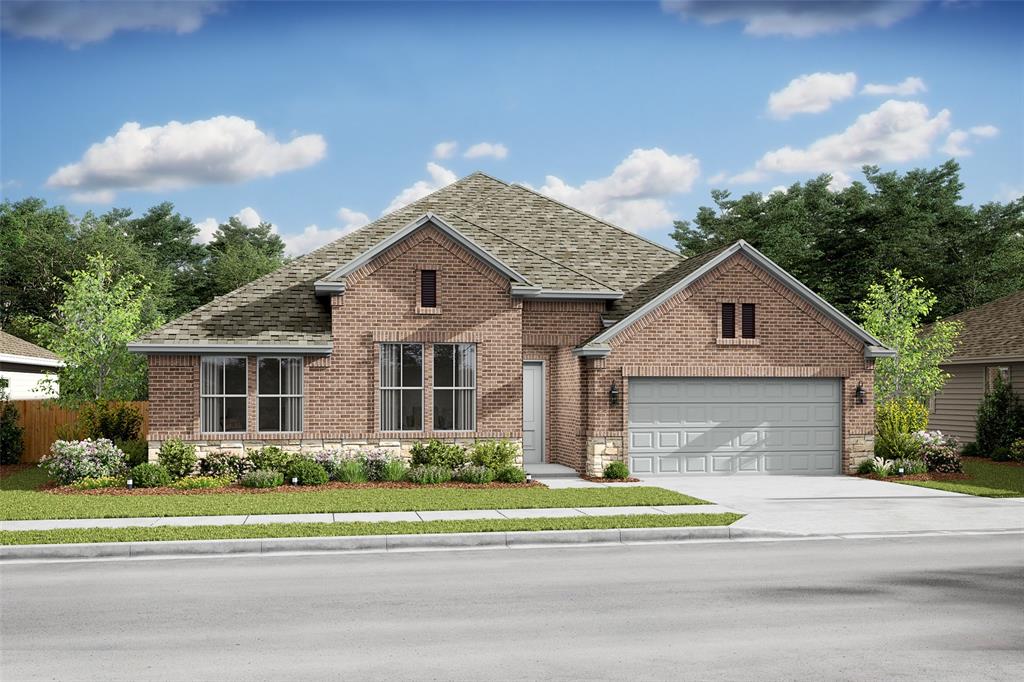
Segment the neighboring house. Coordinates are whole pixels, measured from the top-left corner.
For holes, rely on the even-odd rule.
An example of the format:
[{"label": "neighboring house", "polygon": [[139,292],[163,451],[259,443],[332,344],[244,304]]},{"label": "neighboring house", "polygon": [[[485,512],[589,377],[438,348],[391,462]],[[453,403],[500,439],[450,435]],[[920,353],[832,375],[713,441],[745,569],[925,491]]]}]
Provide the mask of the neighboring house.
[{"label": "neighboring house", "polygon": [[177,437],[197,443],[203,452],[271,443],[306,449],[340,445],[376,445],[404,453],[416,441],[434,437],[463,442],[504,437],[522,443],[524,464],[553,462],[598,475],[611,460],[624,460],[638,474],[835,474],[849,470],[873,448],[873,358],[894,353],[743,241],[689,260],[642,237],[523,188],[477,172],[376,221],[178,319],[129,346],[149,357],[151,453],[165,439]]},{"label": "neighboring house", "polygon": [[1024,398],[1024,290],[947,318],[962,321],[964,328],[958,340],[956,352],[942,368],[951,375],[941,391],[931,400],[929,427],[957,437],[963,442],[974,442],[976,435],[975,429],[978,406],[998,374]]},{"label": "neighboring house", "polygon": [[56,369],[63,364],[53,352],[0,330],[0,377],[7,379],[9,398],[13,400],[38,399],[50,397],[43,389],[43,382],[54,375]]}]

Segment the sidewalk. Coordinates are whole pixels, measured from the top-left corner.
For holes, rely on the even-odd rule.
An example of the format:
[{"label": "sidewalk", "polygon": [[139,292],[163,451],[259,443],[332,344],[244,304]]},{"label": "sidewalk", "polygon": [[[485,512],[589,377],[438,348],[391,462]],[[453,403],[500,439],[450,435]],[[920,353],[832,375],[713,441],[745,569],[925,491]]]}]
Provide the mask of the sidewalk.
[{"label": "sidewalk", "polygon": [[334,513],[163,517],[31,520],[0,521],[0,531],[29,531],[80,528],[112,528],[174,526],[230,526],[278,523],[415,522],[442,520],[507,519],[658,514],[713,514],[735,512],[735,510],[718,505],[669,505],[665,506],[650,506],[474,510]]}]

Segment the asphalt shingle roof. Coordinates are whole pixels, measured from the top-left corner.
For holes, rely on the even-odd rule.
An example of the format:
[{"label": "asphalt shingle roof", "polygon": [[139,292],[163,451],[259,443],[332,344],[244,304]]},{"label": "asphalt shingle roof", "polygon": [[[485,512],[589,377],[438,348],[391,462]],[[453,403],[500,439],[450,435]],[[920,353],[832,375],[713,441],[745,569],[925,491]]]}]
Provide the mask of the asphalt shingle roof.
[{"label": "asphalt shingle roof", "polygon": [[20,338],[0,330],[0,354],[13,355],[51,360],[59,360],[58,356],[52,352],[46,349]]},{"label": "asphalt shingle roof", "polygon": [[946,318],[950,320],[959,320],[964,324],[953,360],[1017,357],[1024,356],[1024,289],[983,305]]}]

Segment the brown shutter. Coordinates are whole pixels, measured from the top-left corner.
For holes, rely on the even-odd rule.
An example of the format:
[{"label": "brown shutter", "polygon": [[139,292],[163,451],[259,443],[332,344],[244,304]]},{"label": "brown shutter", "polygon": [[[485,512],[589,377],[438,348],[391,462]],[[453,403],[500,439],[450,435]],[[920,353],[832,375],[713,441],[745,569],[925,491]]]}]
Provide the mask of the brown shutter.
[{"label": "brown shutter", "polygon": [[721,334],[722,338],[735,338],[735,303],[721,303]]},{"label": "brown shutter", "polygon": [[755,304],[751,303],[744,303],[742,306],[742,338],[755,338]]},{"label": "brown shutter", "polygon": [[436,293],[436,270],[424,270],[420,272],[421,276],[420,306],[426,308],[432,308],[436,307],[437,300]]}]

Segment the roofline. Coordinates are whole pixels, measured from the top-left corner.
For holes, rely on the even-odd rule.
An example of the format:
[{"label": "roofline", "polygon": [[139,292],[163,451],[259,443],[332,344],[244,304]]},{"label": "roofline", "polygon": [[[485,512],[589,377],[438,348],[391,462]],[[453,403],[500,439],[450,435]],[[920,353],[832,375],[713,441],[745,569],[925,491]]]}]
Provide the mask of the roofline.
[{"label": "roofline", "polygon": [[548,289],[536,286],[512,286],[511,291],[512,296],[535,299],[558,300],[617,300],[625,296],[623,292],[611,290],[570,290]]},{"label": "roofline", "polygon": [[1011,363],[1018,362],[1024,362],[1024,355],[1019,355],[986,356],[964,357],[953,357],[940,364],[940,366],[945,365],[968,364],[979,364],[1009,362]]},{"label": "roofline", "polygon": [[264,354],[327,355],[332,354],[333,345],[291,344],[232,344],[186,343],[163,344],[157,343],[128,343],[128,350],[135,353],[150,354],[222,354],[239,353]]},{"label": "roofline", "polygon": [[64,362],[58,359],[45,358],[41,357],[16,354],[0,353],[0,362],[6,362],[14,364],[36,365],[55,368],[64,366]]},{"label": "roofline", "polygon": [[529,283],[528,279],[488,252],[465,235],[432,212],[427,212],[418,218],[363,252],[319,281],[324,283],[339,279],[353,272],[386,250],[428,223],[432,224],[493,268],[513,280],[523,283]]},{"label": "roofline", "polygon": [[611,351],[611,347],[606,344],[586,344],[588,345],[573,349],[573,354],[582,357],[605,357],[609,355]]},{"label": "roofline", "polygon": [[344,294],[346,290],[346,283],[342,282],[333,282],[321,280],[314,281],[314,291],[317,296],[325,295]]},{"label": "roofline", "polygon": [[819,311],[864,343],[866,357],[893,357],[895,353],[849,318],[811,290],[744,240],[739,240],[727,248],[696,270],[593,338],[585,347],[607,344],[610,340],[697,280],[735,254],[741,252],[804,298]]}]

